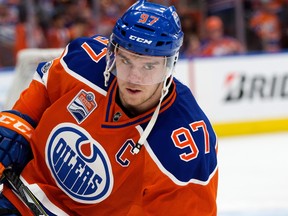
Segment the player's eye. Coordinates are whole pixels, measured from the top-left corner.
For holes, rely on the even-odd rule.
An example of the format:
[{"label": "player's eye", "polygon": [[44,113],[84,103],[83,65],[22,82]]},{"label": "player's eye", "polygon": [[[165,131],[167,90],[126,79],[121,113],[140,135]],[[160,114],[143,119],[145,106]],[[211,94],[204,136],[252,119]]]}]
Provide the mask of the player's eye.
[{"label": "player's eye", "polygon": [[150,64],[145,64],[144,67],[145,70],[153,70],[155,68],[154,65]]},{"label": "player's eye", "polygon": [[121,58],[121,62],[126,65],[129,65],[130,63],[130,61],[125,58]]}]

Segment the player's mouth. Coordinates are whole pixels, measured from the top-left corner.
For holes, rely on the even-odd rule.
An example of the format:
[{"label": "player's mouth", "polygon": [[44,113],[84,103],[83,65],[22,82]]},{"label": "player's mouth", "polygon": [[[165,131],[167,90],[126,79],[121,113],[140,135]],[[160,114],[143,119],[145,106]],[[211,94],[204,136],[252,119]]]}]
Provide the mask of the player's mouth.
[{"label": "player's mouth", "polygon": [[131,94],[136,94],[141,92],[141,90],[132,88],[126,88],[127,92]]}]

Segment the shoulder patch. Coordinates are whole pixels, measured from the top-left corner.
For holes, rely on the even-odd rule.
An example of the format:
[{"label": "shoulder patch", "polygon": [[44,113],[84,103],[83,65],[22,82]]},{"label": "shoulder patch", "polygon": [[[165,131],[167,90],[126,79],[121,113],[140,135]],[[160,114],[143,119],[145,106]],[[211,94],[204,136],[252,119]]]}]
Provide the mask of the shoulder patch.
[{"label": "shoulder patch", "polygon": [[41,78],[48,72],[51,67],[51,66],[53,62],[54,61],[50,61],[46,62],[42,62],[38,64],[36,71]]}]

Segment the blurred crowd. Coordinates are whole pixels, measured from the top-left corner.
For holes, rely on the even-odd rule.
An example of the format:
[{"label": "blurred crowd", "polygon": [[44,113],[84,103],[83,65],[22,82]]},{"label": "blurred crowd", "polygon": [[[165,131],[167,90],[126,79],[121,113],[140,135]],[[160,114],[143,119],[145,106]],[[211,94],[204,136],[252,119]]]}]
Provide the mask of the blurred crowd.
[{"label": "blurred crowd", "polygon": [[[109,36],[116,20],[135,1],[129,0],[124,1],[112,0],[0,0],[0,67],[15,66],[16,56],[19,51],[26,48],[59,48],[63,47],[73,39],[82,36],[91,36],[97,33],[102,35]],[[240,54],[253,51],[276,52],[285,50],[288,46],[288,0],[242,0],[245,40],[236,37],[235,30],[240,27],[232,23],[233,30],[231,32],[231,20],[221,13],[214,13],[208,10],[203,11],[203,6],[207,6],[206,1],[196,0],[156,0],[151,2],[157,2],[168,5],[174,4],[179,14],[182,23],[182,27],[185,34],[184,39],[184,44],[180,52],[180,57],[189,58],[208,56],[215,56]]]},{"label": "blurred crowd", "polygon": [[248,27],[249,27],[248,36],[252,43],[250,49],[256,50],[260,49],[269,52],[276,52],[282,49],[287,49],[288,45],[288,0],[262,0],[258,2],[251,1],[251,3],[246,5],[251,10],[249,14]]},{"label": "blurred crowd", "polygon": [[[181,55],[188,58],[208,56],[216,56],[231,55],[247,53],[261,53],[259,52],[272,53],[286,51],[288,47],[288,0],[230,0],[225,1],[217,0],[209,0],[216,3],[210,3],[219,9],[210,10],[206,10],[206,14],[202,13],[203,21],[198,28],[191,28],[192,24],[196,24],[191,22],[188,25],[186,20],[190,20],[186,16],[182,17],[184,29],[186,34],[184,40],[184,45]],[[240,17],[237,18],[235,14],[236,12],[235,8],[237,4],[236,1],[241,2],[241,12]],[[241,38],[237,38],[236,35],[237,30],[243,33]],[[225,2],[221,4],[217,4],[217,2]],[[241,31],[238,30],[242,27]]]}]

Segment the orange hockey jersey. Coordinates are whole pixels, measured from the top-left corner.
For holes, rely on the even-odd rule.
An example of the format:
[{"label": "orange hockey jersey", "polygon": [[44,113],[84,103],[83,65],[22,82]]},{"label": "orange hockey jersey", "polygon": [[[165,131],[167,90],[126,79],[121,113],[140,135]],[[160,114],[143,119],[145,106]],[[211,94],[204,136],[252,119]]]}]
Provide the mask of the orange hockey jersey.
[{"label": "orange hockey jersey", "polygon": [[[174,215],[215,216],[217,210],[216,201],[218,177],[217,158],[217,139],[209,121],[195,100],[190,90],[174,78],[170,94],[162,103],[160,114],[146,142],[138,154],[133,154],[131,150],[136,144],[152,116],[154,109],[148,111],[136,117],[129,117],[117,102],[117,79],[112,74],[107,87],[105,87],[103,74],[106,64],[107,38],[96,36],[92,38],[79,38],[69,44],[64,51],[61,57],[49,62],[39,64],[33,80],[28,88],[23,92],[13,108],[33,118],[38,124],[31,138],[31,145],[34,157],[25,168],[21,174],[21,179],[34,194],[50,215],[111,215],[115,216],[132,215]],[[20,211],[24,215],[29,214],[25,206],[9,188],[5,187],[3,193]]]}]

